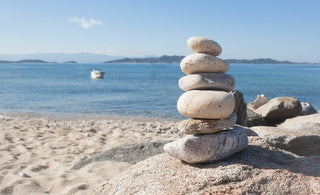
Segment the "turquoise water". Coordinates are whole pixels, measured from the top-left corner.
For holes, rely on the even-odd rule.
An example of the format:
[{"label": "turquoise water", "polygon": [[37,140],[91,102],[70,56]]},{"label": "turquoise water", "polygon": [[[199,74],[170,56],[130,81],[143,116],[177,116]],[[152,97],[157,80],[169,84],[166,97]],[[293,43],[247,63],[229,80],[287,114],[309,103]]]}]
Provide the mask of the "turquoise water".
[{"label": "turquoise water", "polygon": [[[176,101],[183,92],[178,86],[178,81],[183,75],[178,64],[0,64],[0,112],[29,112],[37,114],[46,114],[59,116],[68,115],[107,115],[156,117],[177,119],[184,118],[176,111]],[[295,97],[304,102],[310,102],[316,109],[320,109],[320,66],[308,65],[277,65],[231,64],[228,73],[234,76],[236,83],[236,90],[241,91],[244,95],[246,102],[252,102],[258,94],[264,93],[267,97],[272,98],[278,96],[288,96]],[[105,80],[91,80],[90,75],[91,68],[95,68],[105,71]]]}]

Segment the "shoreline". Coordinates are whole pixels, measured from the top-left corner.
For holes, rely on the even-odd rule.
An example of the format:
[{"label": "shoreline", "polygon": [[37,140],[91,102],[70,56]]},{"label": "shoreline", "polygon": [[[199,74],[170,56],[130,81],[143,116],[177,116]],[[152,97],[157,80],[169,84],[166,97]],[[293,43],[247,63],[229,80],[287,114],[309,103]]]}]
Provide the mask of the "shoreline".
[{"label": "shoreline", "polygon": [[146,116],[139,116],[119,115],[115,115],[93,114],[62,114],[60,115],[51,113],[51,114],[36,113],[32,112],[20,111],[11,111],[3,112],[5,111],[0,111],[0,118],[4,116],[5,117],[14,117],[35,118],[44,118],[56,120],[78,120],[76,119],[83,120],[109,120],[107,119],[114,120],[124,120],[145,121],[158,121],[163,122],[167,121],[172,122],[178,122],[182,120],[183,120],[183,118],[179,119],[175,118],[169,118]]}]

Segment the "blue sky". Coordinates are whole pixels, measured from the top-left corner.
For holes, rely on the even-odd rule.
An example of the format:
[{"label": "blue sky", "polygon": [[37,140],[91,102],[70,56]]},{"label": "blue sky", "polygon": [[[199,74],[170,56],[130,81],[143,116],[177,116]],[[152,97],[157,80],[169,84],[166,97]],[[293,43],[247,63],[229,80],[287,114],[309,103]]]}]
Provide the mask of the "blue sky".
[{"label": "blue sky", "polygon": [[210,38],[220,43],[223,49],[221,58],[234,58],[241,59],[264,58],[268,57],[280,60],[287,60],[305,62],[320,62],[320,0],[271,0],[265,1],[255,0],[227,0],[223,1],[209,0],[190,1],[186,0],[89,0],[85,1],[77,0],[54,0],[50,1],[38,0],[0,0],[0,23],[1,27],[0,40],[0,54],[17,54],[63,52],[67,53],[88,52],[120,56],[171,55],[187,55],[191,53],[186,44],[187,37],[196,36],[202,36]]}]

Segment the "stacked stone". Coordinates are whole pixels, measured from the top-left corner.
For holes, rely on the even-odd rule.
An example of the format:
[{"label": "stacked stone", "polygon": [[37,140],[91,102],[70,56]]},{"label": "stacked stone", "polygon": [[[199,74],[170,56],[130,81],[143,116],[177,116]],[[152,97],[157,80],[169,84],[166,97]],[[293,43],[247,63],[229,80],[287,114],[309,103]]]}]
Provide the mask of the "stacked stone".
[{"label": "stacked stone", "polygon": [[235,106],[234,96],[230,93],[234,89],[235,85],[234,79],[231,75],[225,74],[229,68],[229,64],[216,57],[220,54],[222,50],[219,44],[209,39],[200,37],[190,37],[187,42],[190,49],[196,53],[187,56],[180,62],[181,69],[187,76],[182,77],[179,81],[179,87],[186,92],[182,94],[177,103],[177,109],[183,115],[192,118],[180,122],[179,129],[184,132],[186,136],[173,142],[169,143],[164,146],[164,150],[172,156],[189,163],[213,162],[227,157],[246,148],[248,144],[248,141],[245,129],[240,126],[235,126],[236,120],[236,115],[233,111]]}]

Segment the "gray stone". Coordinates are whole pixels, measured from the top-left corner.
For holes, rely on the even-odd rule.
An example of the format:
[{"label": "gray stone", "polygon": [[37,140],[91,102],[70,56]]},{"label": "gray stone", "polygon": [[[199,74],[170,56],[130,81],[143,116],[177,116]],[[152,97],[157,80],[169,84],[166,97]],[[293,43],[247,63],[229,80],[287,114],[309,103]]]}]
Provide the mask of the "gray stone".
[{"label": "gray stone", "polygon": [[255,112],[248,108],[247,109],[247,127],[260,126],[265,126],[269,124],[264,120],[264,119],[261,114],[259,114]]},{"label": "gray stone", "polygon": [[247,106],[242,93],[238,91],[232,91],[231,93],[234,97],[235,103],[235,107],[233,112],[236,113],[237,117],[236,125],[237,124],[243,126],[247,126]]},{"label": "gray stone", "polygon": [[220,90],[224,91],[229,92],[233,90],[235,86],[235,81],[233,77],[231,75],[219,73],[200,73],[196,74],[193,74],[182,77],[179,81],[179,86],[182,90],[186,91],[198,89],[216,90]]},{"label": "gray stone", "polygon": [[198,134],[213,133],[221,131],[233,127],[236,123],[236,121],[237,117],[235,113],[232,113],[229,117],[221,120],[213,119],[192,119],[184,120],[179,123],[178,129],[186,134]]},{"label": "gray stone", "polygon": [[267,122],[272,124],[276,124],[280,123],[289,118],[291,118],[297,116],[301,111],[301,105],[299,101],[295,98],[291,97],[277,97],[272,99],[267,103],[260,107],[256,110],[254,111],[262,115]]},{"label": "gray stone", "polygon": [[320,156],[300,157],[282,150],[269,143],[265,140],[257,137],[251,137],[249,140],[249,146],[244,150],[224,160],[213,163],[195,165],[186,164],[175,158],[165,153],[152,157],[133,166],[112,179],[107,179],[94,190],[94,195],[107,194],[222,194],[320,194]]},{"label": "gray stone", "polygon": [[235,104],[233,96],[229,93],[223,91],[203,90],[192,90],[182,94],[178,100],[177,105],[178,110],[182,115],[194,118],[209,119],[222,119],[226,118],[233,112]]},{"label": "gray stone", "polygon": [[226,62],[212,55],[208,54],[207,54],[195,53],[197,54],[192,54],[187,56],[181,61],[180,65],[182,72],[183,72],[188,75],[190,74],[199,73],[223,73],[227,72],[229,68],[229,64]]},{"label": "gray stone", "polygon": [[248,104],[248,108],[253,109],[251,110],[255,110],[257,109],[268,102],[269,100],[269,98],[268,98],[263,94],[259,95],[258,95],[256,99],[254,100],[255,101]]},{"label": "gray stone", "polygon": [[205,53],[217,56],[221,54],[222,50],[221,46],[216,42],[210,39],[202,37],[190,37],[187,41],[188,47],[193,51],[197,53]]},{"label": "gray stone", "polygon": [[81,160],[72,167],[71,169],[79,169],[91,163],[97,162],[100,161],[107,161],[127,162],[133,164],[134,164],[152,156],[159,154],[164,152],[163,147],[166,143],[171,142],[167,140],[168,141],[156,142],[145,142],[126,144],[121,145],[100,153],[92,157],[87,159]]},{"label": "gray stone", "polygon": [[318,113],[312,105],[308,102],[301,102],[301,105],[302,109],[300,113],[299,112],[299,116],[301,116],[313,114]]},{"label": "gray stone", "polygon": [[319,135],[314,135],[314,134],[302,131],[292,131],[277,127],[263,126],[255,126],[257,127],[252,127],[251,130],[257,133],[259,137],[266,139],[281,149],[289,151],[298,155],[303,156],[320,155],[320,128],[318,134]]},{"label": "gray stone", "polygon": [[278,127],[292,131],[307,133],[320,136],[320,115],[318,112],[317,114],[313,114],[304,116],[299,116],[294,118],[288,119],[284,122],[279,125]]},{"label": "gray stone", "polygon": [[212,162],[220,160],[230,156],[235,153],[240,151],[247,147],[248,141],[245,129],[240,126],[235,126],[229,130],[217,132],[212,134],[194,135],[186,135],[185,137],[169,143],[164,146],[164,150],[170,155],[188,163],[195,163]]}]

